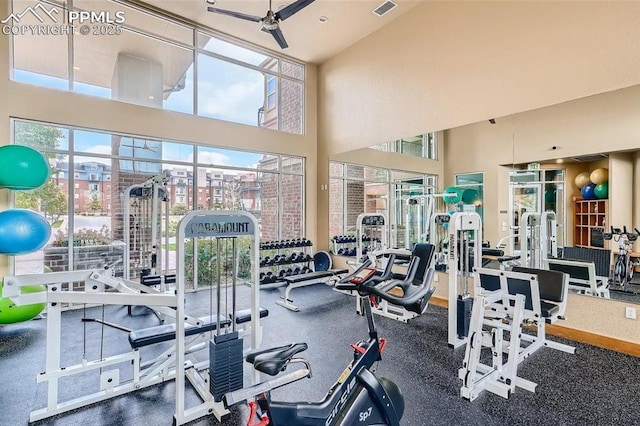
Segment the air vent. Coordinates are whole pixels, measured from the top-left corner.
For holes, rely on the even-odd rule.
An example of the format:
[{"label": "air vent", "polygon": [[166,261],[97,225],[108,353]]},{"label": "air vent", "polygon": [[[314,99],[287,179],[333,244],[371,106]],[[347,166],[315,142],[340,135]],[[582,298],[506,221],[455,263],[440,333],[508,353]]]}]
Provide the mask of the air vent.
[{"label": "air vent", "polygon": [[609,155],[600,153],[601,154],[594,154],[575,157],[572,157],[572,161],[573,160],[577,162],[590,162],[600,160],[609,157],[607,156]]},{"label": "air vent", "polygon": [[381,17],[389,12],[397,6],[397,4],[392,1],[386,1],[375,9],[374,8],[373,13]]}]

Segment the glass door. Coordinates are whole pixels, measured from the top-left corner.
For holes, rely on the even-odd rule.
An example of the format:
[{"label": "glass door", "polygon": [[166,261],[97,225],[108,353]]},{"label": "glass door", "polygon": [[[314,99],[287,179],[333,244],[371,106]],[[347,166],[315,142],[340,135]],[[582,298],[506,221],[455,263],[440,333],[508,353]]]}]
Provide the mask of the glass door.
[{"label": "glass door", "polygon": [[542,183],[531,183],[529,184],[511,184],[511,193],[512,207],[510,211],[510,234],[515,236],[508,241],[510,241],[511,253],[520,249],[520,237],[516,236],[520,231],[520,219],[525,212],[542,212]]}]

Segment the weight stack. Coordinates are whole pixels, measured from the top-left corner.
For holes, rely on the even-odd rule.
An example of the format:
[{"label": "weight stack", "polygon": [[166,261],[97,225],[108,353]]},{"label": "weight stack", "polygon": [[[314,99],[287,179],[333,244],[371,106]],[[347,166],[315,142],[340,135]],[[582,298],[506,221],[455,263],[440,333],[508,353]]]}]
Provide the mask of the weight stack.
[{"label": "weight stack", "polygon": [[471,315],[473,300],[469,295],[459,295],[457,301],[457,334],[458,338],[463,338],[467,336],[469,331]]},{"label": "weight stack", "polygon": [[210,367],[209,365],[210,387],[210,391],[216,402],[220,402],[225,393],[237,390],[243,388],[243,340],[238,336],[238,332],[233,332],[227,334],[215,336],[210,342],[209,353]]}]

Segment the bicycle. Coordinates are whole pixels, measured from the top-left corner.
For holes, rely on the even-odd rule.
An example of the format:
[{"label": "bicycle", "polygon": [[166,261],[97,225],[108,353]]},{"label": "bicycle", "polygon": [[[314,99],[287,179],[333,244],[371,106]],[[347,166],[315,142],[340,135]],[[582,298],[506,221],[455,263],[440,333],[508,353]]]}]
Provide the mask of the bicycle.
[{"label": "bicycle", "polygon": [[634,269],[639,263],[631,258],[632,247],[633,243],[637,240],[640,235],[640,231],[635,227],[633,232],[628,232],[625,225],[622,230],[611,226],[611,233],[603,233],[604,240],[612,240],[618,242],[618,254],[612,272],[612,276],[610,280],[610,284],[625,290],[628,283],[630,283],[633,277]]},{"label": "bicycle", "polygon": [[[407,277],[403,280],[391,280],[395,255],[391,255],[383,272],[363,265],[351,274],[349,281],[343,279],[337,286],[341,290],[357,291],[360,297],[364,299],[364,315],[367,321],[369,338],[352,345],[353,358],[321,402],[290,402],[272,401],[270,394],[271,390],[304,378],[311,377],[310,363],[306,360],[295,355],[307,349],[306,343],[298,343],[251,353],[246,357],[246,361],[252,363],[255,369],[270,376],[275,376],[294,363],[302,363],[304,367],[248,388],[225,394],[225,402],[228,407],[247,400],[250,410],[248,426],[312,425],[319,426],[354,425],[362,426],[385,425],[399,426],[404,410],[404,399],[397,385],[390,380],[374,375],[373,365],[379,361],[387,340],[378,337],[371,309],[373,299],[380,298],[400,306],[409,307],[428,299],[434,291],[427,273],[421,284],[416,285],[411,281],[415,275],[413,270],[418,268],[419,258],[413,256],[408,268]],[[388,292],[395,284],[405,289],[403,296],[394,296]]]}]

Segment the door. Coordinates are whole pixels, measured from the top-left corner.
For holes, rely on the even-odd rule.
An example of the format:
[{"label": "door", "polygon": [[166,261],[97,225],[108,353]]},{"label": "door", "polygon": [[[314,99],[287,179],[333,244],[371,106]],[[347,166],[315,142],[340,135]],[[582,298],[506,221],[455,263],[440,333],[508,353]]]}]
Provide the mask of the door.
[{"label": "door", "polygon": [[529,184],[511,184],[511,197],[512,207],[510,211],[510,234],[515,236],[509,239],[511,253],[520,249],[520,237],[516,236],[520,231],[520,219],[523,213],[528,212],[542,212],[542,183],[531,183]]}]

